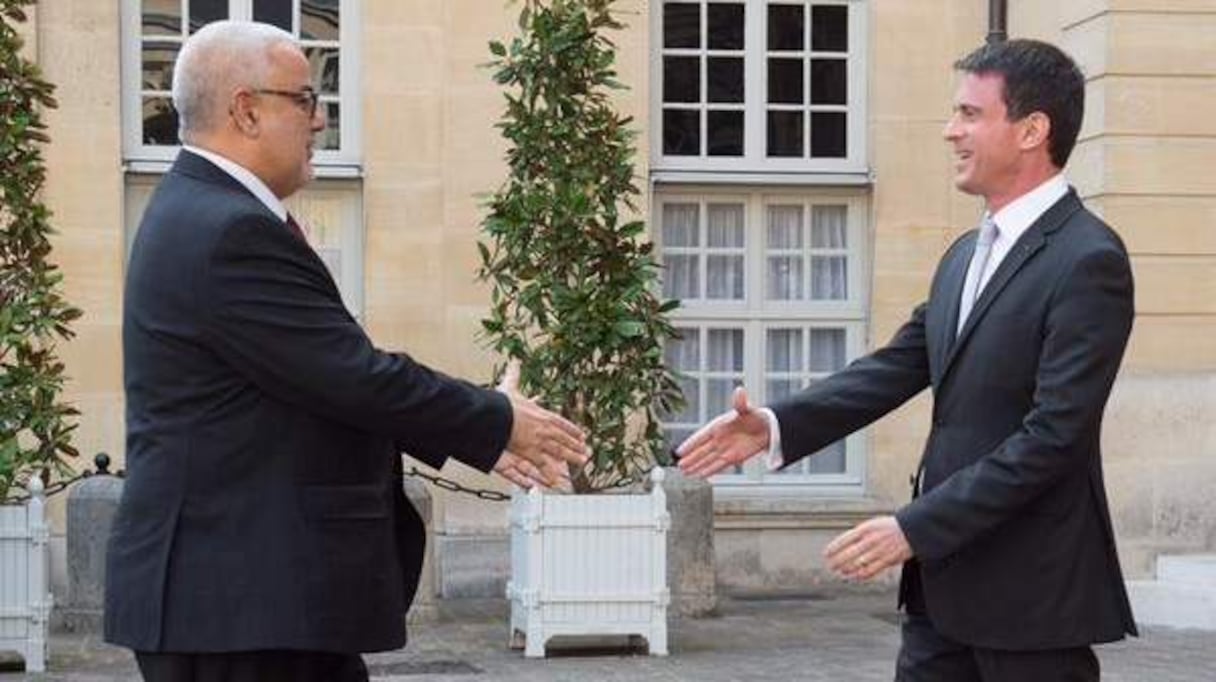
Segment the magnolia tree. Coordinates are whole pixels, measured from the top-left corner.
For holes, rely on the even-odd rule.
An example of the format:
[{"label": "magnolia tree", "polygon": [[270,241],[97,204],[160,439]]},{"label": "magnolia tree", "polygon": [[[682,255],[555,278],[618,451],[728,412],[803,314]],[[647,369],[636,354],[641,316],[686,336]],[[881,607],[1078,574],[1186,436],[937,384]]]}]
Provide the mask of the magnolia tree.
[{"label": "magnolia tree", "polygon": [[56,342],[72,338],[69,323],[81,314],[61,297],[62,275],[49,260],[51,250],[49,212],[39,198],[46,174],[39,146],[48,142],[39,109],[55,107],[52,85],[43,80],[37,67],[21,55],[22,41],[14,25],[26,20],[23,8],[34,0],[0,0],[0,243],[0,502],[17,498],[32,475],[46,478],[69,471],[67,459],[77,454],[70,442],[77,410],[59,400],[65,381],[62,362],[56,356]]},{"label": "magnolia tree", "polygon": [[658,416],[683,406],[677,379],[664,363],[664,342],[674,331],[666,315],[679,304],[657,297],[658,266],[635,202],[639,195],[634,174],[635,138],[631,119],[618,114],[611,101],[612,92],[625,89],[614,70],[615,48],[606,33],[623,28],[613,14],[613,0],[526,0],[519,18],[519,34],[507,43],[490,43],[495,81],[505,89],[506,109],[498,125],[508,144],[509,178],[492,197],[482,230],[480,279],[491,284],[491,312],[481,324],[491,346],[503,357],[521,361],[521,389],[586,428],[593,458],[585,469],[571,471],[576,491],[585,492],[621,484],[666,458]]}]

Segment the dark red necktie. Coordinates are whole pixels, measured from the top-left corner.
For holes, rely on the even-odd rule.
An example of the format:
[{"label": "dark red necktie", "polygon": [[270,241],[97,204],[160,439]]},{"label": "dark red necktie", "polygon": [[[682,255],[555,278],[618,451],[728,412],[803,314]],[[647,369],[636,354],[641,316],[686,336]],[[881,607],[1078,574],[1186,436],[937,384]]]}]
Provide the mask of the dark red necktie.
[{"label": "dark red necktie", "polygon": [[292,215],[288,212],[286,220],[286,224],[287,228],[303,241],[307,242],[307,239],[303,231]]}]

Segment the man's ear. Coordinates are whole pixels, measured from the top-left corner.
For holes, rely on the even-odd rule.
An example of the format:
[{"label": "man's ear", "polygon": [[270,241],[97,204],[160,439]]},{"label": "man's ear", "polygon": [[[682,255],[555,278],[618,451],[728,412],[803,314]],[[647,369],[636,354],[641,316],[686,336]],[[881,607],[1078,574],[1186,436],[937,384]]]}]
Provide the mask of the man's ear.
[{"label": "man's ear", "polygon": [[257,137],[260,132],[260,112],[253,105],[252,94],[243,90],[238,90],[233,96],[229,111],[233,124],[237,130],[248,137]]},{"label": "man's ear", "polygon": [[1046,114],[1040,111],[1036,111],[1029,114],[1022,119],[1022,123],[1019,142],[1023,150],[1029,150],[1041,145],[1046,146],[1049,141],[1051,129],[1051,120]]}]

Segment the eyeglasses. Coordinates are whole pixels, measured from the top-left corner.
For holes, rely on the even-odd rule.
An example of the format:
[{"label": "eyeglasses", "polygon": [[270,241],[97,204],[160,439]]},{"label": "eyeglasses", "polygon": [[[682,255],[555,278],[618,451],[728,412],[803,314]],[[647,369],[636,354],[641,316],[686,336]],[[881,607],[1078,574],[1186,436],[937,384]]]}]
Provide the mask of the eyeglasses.
[{"label": "eyeglasses", "polygon": [[252,91],[256,93],[272,95],[284,97],[291,99],[300,107],[307,112],[310,119],[315,116],[318,104],[319,94],[310,88],[305,88],[299,91],[292,91],[272,89],[263,89],[259,88]]}]

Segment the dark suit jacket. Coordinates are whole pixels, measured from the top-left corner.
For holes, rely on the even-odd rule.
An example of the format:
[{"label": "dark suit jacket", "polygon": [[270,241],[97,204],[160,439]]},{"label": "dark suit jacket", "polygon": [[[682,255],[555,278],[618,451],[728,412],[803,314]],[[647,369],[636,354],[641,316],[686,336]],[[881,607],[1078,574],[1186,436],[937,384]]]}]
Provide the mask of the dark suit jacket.
[{"label": "dark suit jacket", "polygon": [[184,151],[151,197],[128,264],[123,330],[127,420],[127,479],[109,545],[105,613],[106,640],[141,651],[214,652],[265,649],[295,649],[349,652],[394,649],[405,643],[404,616],[416,587],[425,537],[420,518],[402,494],[400,450],[438,467],[449,454],[487,472],[507,443],[512,421],[506,397],[441,375],[401,355],[378,351],[343,306],[337,288],[317,255],[238,182],[202,157]]},{"label": "dark suit jacket", "polygon": [[1130,332],[1133,316],[1133,284],[1129,261],[1120,239],[1070,191],[1027,230],[991,277],[964,328],[956,335],[959,300],[977,234],[972,231],[953,244],[940,263],[928,297],[888,345],[774,407],[788,464],[885,415],[929,385],[934,390],[933,423],[922,458],[922,493],[896,515],[917,558],[905,566],[901,602],[912,580],[919,578],[929,618],[941,634],[973,646],[1012,650],[1062,648],[1118,639],[1135,630],[1117,558],[1104,488],[1099,441],[1103,411]]}]

